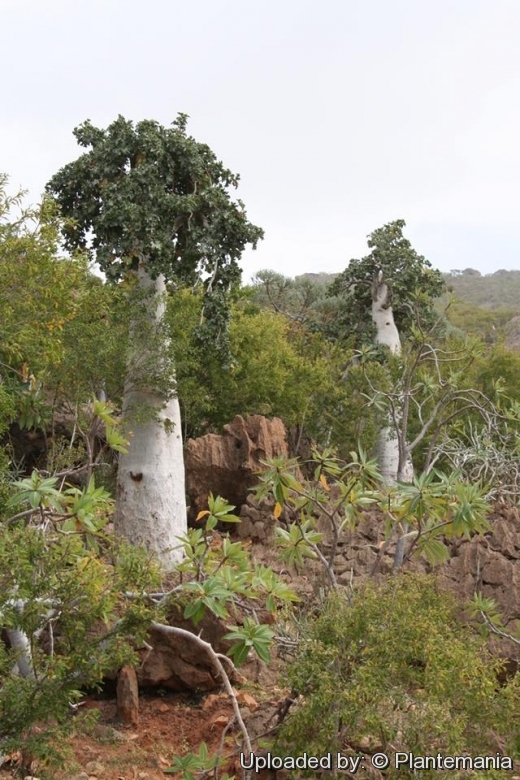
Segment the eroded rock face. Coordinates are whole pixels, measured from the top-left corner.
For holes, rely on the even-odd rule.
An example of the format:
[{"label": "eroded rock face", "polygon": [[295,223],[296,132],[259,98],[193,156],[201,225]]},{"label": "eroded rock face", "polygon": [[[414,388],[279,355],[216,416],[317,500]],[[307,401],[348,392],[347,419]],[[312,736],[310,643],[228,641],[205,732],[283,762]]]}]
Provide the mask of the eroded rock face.
[{"label": "eroded rock face", "polygon": [[[140,649],[141,663],[137,670],[137,676],[140,687],[162,687],[176,691],[196,690],[201,691],[210,691],[221,686],[222,682],[215,673],[210,657],[186,637],[178,636],[152,628],[149,633],[148,641],[153,650]],[[180,615],[169,615],[169,623],[199,635],[219,653],[225,655],[231,644],[222,638],[228,630],[223,621],[220,621],[209,611],[195,628],[191,620],[186,620]],[[243,678],[237,673],[233,673],[230,666],[228,670],[232,682],[240,682]]]},{"label": "eroded rock face", "polygon": [[270,420],[260,415],[253,415],[245,418],[238,416],[229,424],[225,426],[221,435],[209,434],[199,438],[188,440],[185,453],[186,487],[190,503],[190,520],[194,519],[200,510],[207,508],[207,500],[209,492],[221,496],[239,509],[245,502],[249,491],[257,482],[256,473],[262,469],[261,460],[288,454],[285,426],[280,419],[274,418]]},{"label": "eroded rock face", "polygon": [[180,691],[187,690],[197,690],[206,691],[214,689],[218,684],[212,671],[210,660],[203,657],[199,647],[195,652],[193,646],[187,639],[168,634],[151,629],[149,639],[153,651],[140,652],[144,660],[138,670],[138,676],[140,687],[156,687],[160,686],[172,690]]},{"label": "eroded rock face", "polygon": [[481,537],[477,536],[468,541],[460,540],[453,543],[451,559],[438,571],[440,575],[451,589],[464,598],[471,599],[476,589],[485,597],[495,600],[506,623],[513,627],[514,622],[520,620],[520,518],[516,509],[498,504],[492,518],[492,531]]},{"label": "eroded rock face", "polygon": [[[441,586],[453,592],[462,603],[471,601],[476,592],[495,601],[508,631],[513,632],[520,621],[520,514],[516,508],[497,503],[490,517],[491,530],[482,536],[477,535],[468,540],[456,539],[449,542],[450,558],[445,564],[432,568],[423,557],[413,559],[405,565],[405,569],[420,572],[434,572]],[[383,540],[382,530],[383,526],[382,517],[374,513],[368,513],[354,532],[347,532],[342,536],[335,562],[339,583],[346,585],[369,575],[377,557],[376,553]],[[394,546],[392,545],[380,561],[377,569],[380,576],[386,576],[392,569]],[[505,652],[513,658],[518,658],[518,647],[505,641],[501,645],[501,652]],[[499,646],[491,637],[491,645]]]},{"label": "eroded rock face", "polygon": [[242,506],[240,510],[240,522],[233,531],[237,538],[267,545],[272,545],[274,541],[277,521],[273,513],[275,502],[273,498],[269,497],[259,502],[253,494],[248,494],[246,502]]},{"label": "eroded rock face", "polygon": [[129,666],[125,666],[118,672],[117,691],[117,712],[116,716],[117,720],[126,725],[137,726],[139,723],[139,700],[137,676],[134,668]]}]

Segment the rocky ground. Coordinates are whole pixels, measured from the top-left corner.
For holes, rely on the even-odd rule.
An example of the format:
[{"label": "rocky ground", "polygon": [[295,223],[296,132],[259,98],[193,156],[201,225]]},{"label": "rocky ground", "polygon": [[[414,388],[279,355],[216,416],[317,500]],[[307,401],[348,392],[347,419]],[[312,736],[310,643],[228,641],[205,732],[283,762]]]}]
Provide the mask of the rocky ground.
[{"label": "rocky ground", "polygon": [[[174,757],[197,749],[201,741],[205,741],[211,751],[221,750],[228,759],[228,769],[232,775],[240,735],[232,724],[223,740],[222,733],[232,721],[232,707],[226,694],[219,689],[197,694],[168,690],[157,678],[155,688],[142,691],[139,698],[138,722],[129,727],[118,722],[114,686],[108,685],[105,697],[87,697],[83,707],[99,712],[99,720],[93,728],[79,731],[69,742],[70,760],[54,776],[60,780],[160,780]],[[520,518],[516,509],[498,503],[491,517],[492,530],[484,536],[452,543],[452,558],[437,570],[439,581],[463,600],[469,599],[478,586],[485,596],[495,597],[511,629],[520,618]],[[277,674],[279,662],[269,669],[262,662],[252,661],[246,666],[244,678],[237,681],[235,688],[249,726],[254,734],[267,733],[276,721],[276,714],[287,693],[280,687]],[[340,582],[353,588],[372,569],[381,537],[381,518],[371,512],[355,533],[346,533],[342,538],[336,561]],[[263,540],[254,544],[255,555],[263,562],[273,564],[276,556],[270,544],[274,520],[266,510],[256,507],[251,500],[242,510],[244,521],[241,534],[248,526],[251,533],[264,513]],[[147,667],[147,675],[164,674],[168,686],[168,656],[172,651],[163,649],[167,658],[160,653]],[[309,570],[294,578],[293,584],[302,594],[311,595],[316,571]],[[14,756],[13,762],[0,771],[0,777],[11,777],[21,767]],[[379,568],[380,576],[390,571],[391,561],[390,554],[382,558]],[[518,666],[518,647],[510,646],[511,672]],[[408,567],[420,571],[429,571],[426,561],[416,560]],[[182,667],[188,681],[193,671],[186,662]],[[38,767],[27,768],[24,774],[38,774]],[[205,629],[210,633],[216,629],[209,624]]]},{"label": "rocky ground", "polygon": [[[230,719],[231,709],[226,696],[208,695],[209,704],[205,705],[205,698],[167,692],[157,692],[151,695],[142,694],[140,698],[139,723],[131,728],[116,721],[116,698],[99,699],[86,697],[83,708],[94,710],[100,715],[95,726],[87,728],[79,725],[77,732],[67,743],[67,758],[62,767],[52,772],[51,776],[61,780],[149,780],[158,780],[165,777],[164,772],[171,764],[173,757],[197,749],[201,740],[205,740],[210,749],[218,749],[222,728]],[[34,764],[22,766],[20,756],[14,755],[0,770],[0,778],[23,777],[49,777],[49,772]]]},{"label": "rocky ground", "polygon": [[[239,735],[232,723],[232,708],[226,694],[219,690],[201,659],[192,659],[190,647],[168,645],[156,636],[154,654],[144,654],[141,659],[139,709],[130,725],[125,726],[117,720],[115,685],[108,684],[105,697],[86,697],[83,707],[99,712],[97,724],[87,730],[80,728],[69,743],[70,761],[54,775],[60,780],[94,780],[160,780],[175,757],[197,749],[201,741],[205,741],[210,751],[219,750],[229,759],[229,770],[232,775]],[[242,523],[233,529],[237,536],[251,545],[256,559],[290,575],[279,565],[273,545],[275,520],[269,503],[259,506],[247,492],[262,458],[287,452],[283,427],[262,418],[236,419],[219,438],[212,434],[188,446],[189,486],[193,505],[197,510],[204,505],[208,490],[225,495],[234,487],[233,503],[238,503]],[[497,503],[490,517],[491,530],[484,535],[468,540],[451,541],[451,559],[436,570],[440,583],[459,597],[462,603],[470,599],[476,591],[495,599],[510,631],[520,623],[520,514],[516,508]],[[286,695],[279,681],[280,661],[268,669],[262,662],[249,661],[243,678],[237,677],[234,684],[249,727],[254,735],[267,733],[276,722],[276,714]],[[381,515],[370,511],[355,532],[344,532],[335,557],[335,568],[340,585],[353,587],[372,572],[383,540]],[[306,598],[310,597],[320,577],[319,564],[309,563],[305,571],[293,577],[292,586]],[[223,633],[217,621],[210,619],[202,625],[203,636],[217,646]],[[502,646],[513,672],[518,667],[519,647],[511,643]],[[376,576],[383,576],[391,570],[392,552],[390,547],[378,562]],[[21,771],[18,756],[0,769],[0,780]],[[421,559],[408,563],[408,569],[427,572],[431,567]],[[22,776],[41,776],[41,768],[34,766],[23,769]],[[199,693],[186,692],[187,687]]]}]

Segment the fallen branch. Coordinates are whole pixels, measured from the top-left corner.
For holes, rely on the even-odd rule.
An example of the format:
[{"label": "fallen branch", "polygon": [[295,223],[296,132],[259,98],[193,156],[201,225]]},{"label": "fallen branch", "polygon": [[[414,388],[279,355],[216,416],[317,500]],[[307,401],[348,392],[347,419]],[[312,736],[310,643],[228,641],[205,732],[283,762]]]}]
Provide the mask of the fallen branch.
[{"label": "fallen branch", "polygon": [[227,672],[224,667],[224,662],[233,670],[235,670],[235,666],[229,658],[218,653],[213,649],[212,645],[193,633],[182,628],[163,624],[153,621],[151,627],[161,632],[182,637],[190,641],[202,650],[206,652],[211,660],[215,671],[220,678],[233,706],[233,710],[243,736],[246,750],[246,758],[252,753],[252,747],[250,738],[239,707],[235,692],[232,686]]}]

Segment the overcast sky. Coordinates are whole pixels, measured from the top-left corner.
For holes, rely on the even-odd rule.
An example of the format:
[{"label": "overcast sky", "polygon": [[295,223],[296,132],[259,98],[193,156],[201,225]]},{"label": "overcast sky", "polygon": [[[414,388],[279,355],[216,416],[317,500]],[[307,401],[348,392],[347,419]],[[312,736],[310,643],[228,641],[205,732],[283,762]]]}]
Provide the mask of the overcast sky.
[{"label": "overcast sky", "polygon": [[241,174],[240,197],[245,201],[250,219],[264,228],[266,237],[257,251],[244,256],[245,278],[261,268],[272,268],[290,276],[304,272],[343,271],[350,258],[366,254],[366,235],[388,221],[403,217],[414,248],[442,270],[471,267],[487,272],[520,266],[520,0],[145,0],[0,0],[0,33],[3,73],[0,97],[0,169],[10,176],[12,189],[22,185],[36,202],[51,174],[80,154],[71,130],[87,118],[103,128],[120,114],[131,120],[150,118],[169,125],[179,111],[190,115],[189,130],[198,140],[208,143],[229,168]]}]

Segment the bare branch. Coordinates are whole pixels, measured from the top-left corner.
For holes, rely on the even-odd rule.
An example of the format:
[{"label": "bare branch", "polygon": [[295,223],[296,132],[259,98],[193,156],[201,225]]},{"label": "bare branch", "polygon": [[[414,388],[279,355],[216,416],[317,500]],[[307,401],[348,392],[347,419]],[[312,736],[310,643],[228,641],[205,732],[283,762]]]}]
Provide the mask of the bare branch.
[{"label": "bare branch", "polygon": [[248,757],[252,752],[252,744],[240,710],[236,696],[228,675],[224,667],[223,660],[232,670],[236,669],[230,659],[215,652],[211,644],[207,642],[200,637],[186,630],[179,627],[162,624],[154,621],[151,625],[155,629],[161,632],[183,637],[207,653],[213,665],[215,671],[220,678],[233,706],[233,710],[243,736]]},{"label": "bare branch", "polygon": [[511,634],[500,629],[491,621],[484,611],[480,610],[480,614],[483,618],[484,622],[491,632],[496,634],[501,637],[509,640],[518,645],[520,645],[520,639]]}]

